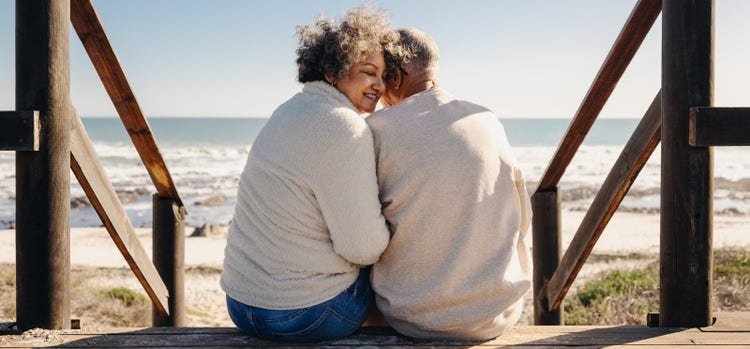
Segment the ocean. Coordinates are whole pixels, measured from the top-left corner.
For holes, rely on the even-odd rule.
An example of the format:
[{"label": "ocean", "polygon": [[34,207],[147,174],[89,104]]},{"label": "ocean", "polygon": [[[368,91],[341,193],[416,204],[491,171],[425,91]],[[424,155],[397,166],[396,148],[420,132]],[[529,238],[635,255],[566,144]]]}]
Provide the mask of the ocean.
[{"label": "ocean", "polygon": [[[237,183],[253,140],[267,120],[259,118],[150,118],[149,123],[188,212],[187,225],[198,226],[206,223],[225,225],[231,220],[236,200]],[[115,118],[84,118],[83,122],[110,179],[121,198],[134,227],[151,227],[151,198],[154,188],[120,120]],[[564,210],[581,210],[587,208],[639,120],[635,119],[601,119],[595,123],[561,181]],[[569,124],[570,119],[501,119],[532,192],[554,153]],[[714,174],[715,178],[714,207],[717,214],[750,214],[750,147],[723,147],[714,149]],[[659,205],[660,161],[660,149],[657,148],[622,204],[621,209],[638,212],[658,212]],[[0,152],[0,229],[6,229],[15,225],[15,156],[13,152]],[[85,194],[71,174],[71,226],[76,227],[101,226],[101,221],[85,199]]]}]

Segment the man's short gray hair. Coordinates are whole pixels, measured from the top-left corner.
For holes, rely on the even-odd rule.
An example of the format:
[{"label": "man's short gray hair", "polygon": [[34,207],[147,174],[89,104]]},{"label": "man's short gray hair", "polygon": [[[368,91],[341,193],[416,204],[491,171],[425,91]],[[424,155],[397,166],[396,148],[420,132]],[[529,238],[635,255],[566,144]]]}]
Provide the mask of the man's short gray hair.
[{"label": "man's short gray hair", "polygon": [[406,57],[408,57],[407,61],[401,61],[402,64],[409,67],[411,72],[426,72],[432,76],[436,76],[438,71],[439,50],[434,41],[424,32],[415,28],[403,28],[396,31],[400,37],[399,45],[407,52]]}]

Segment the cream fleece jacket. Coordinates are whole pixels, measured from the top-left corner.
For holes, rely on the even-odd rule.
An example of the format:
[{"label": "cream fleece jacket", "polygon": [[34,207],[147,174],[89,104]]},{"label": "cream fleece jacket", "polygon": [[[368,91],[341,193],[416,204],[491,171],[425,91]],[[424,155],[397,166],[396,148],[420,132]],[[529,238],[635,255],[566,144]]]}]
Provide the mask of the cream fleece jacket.
[{"label": "cream fleece jacket", "polygon": [[336,296],[354,282],[361,266],[375,263],[388,243],[389,235],[381,210],[378,194],[372,136],[363,118],[357,114],[351,102],[335,88],[323,82],[305,83],[302,91],[277,108],[254,142],[240,179],[235,213],[230,226],[221,281],[222,288],[231,297],[248,305],[270,309],[296,309],[319,304]]},{"label": "cream fleece jacket", "polygon": [[531,208],[521,172],[517,167],[503,128],[496,115],[483,107],[456,99],[438,87],[413,96],[392,107],[376,112],[366,119],[374,136],[380,197],[384,206],[383,211],[392,231],[391,243],[373,268],[372,280],[378,306],[392,327],[403,334],[414,337],[480,340],[497,337],[518,320],[523,307],[523,296],[530,287],[531,260],[529,250],[524,241],[531,219]]}]

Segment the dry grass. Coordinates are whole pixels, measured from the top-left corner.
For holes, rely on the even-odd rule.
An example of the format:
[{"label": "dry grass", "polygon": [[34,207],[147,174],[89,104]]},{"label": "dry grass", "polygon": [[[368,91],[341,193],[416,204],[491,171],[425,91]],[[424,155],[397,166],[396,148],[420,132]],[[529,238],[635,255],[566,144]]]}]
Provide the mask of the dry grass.
[{"label": "dry grass", "polygon": [[[569,294],[564,303],[566,324],[597,325],[645,324],[647,312],[658,311],[659,292],[658,287],[658,262],[653,262],[643,267],[630,270],[611,270],[602,272],[596,277],[579,285]],[[138,284],[133,281],[132,271],[125,269],[96,268],[74,268],[71,272],[71,317],[80,319],[84,327],[151,327],[151,305]],[[750,311],[750,254],[747,249],[730,249],[714,250],[714,311]],[[189,326],[231,326],[227,319],[218,319],[226,311],[223,304],[210,301],[222,298],[221,294],[205,293],[203,297],[193,300],[186,309]],[[15,318],[15,266],[11,264],[0,264],[0,322],[8,322]],[[210,268],[189,268],[186,274],[207,279],[209,284],[215,283],[221,270]],[[625,259],[656,260],[656,256],[632,255]],[[616,257],[606,256],[593,257],[604,258],[603,262]],[[614,264],[623,265],[623,261],[616,259]],[[200,290],[193,290],[194,295]]]},{"label": "dry grass", "polygon": [[0,323],[15,318],[16,307],[15,280],[16,282],[15,271],[15,265],[0,264]]},{"label": "dry grass", "polygon": [[715,306],[724,311],[745,311],[750,310],[750,253],[744,249],[736,248],[716,251],[714,255],[714,302]]},{"label": "dry grass", "polygon": [[80,319],[82,324],[95,324],[100,327],[138,327],[151,325],[151,304],[140,288],[129,288],[123,285],[101,285],[91,281],[104,278],[111,279],[125,278],[133,274],[129,270],[123,269],[99,268],[72,268],[71,273],[71,317]]},{"label": "dry grass", "polygon": [[[102,328],[113,327],[147,327],[152,325],[152,305],[130,270],[119,268],[104,268],[74,267],[71,271],[71,318],[80,319],[82,326],[87,328],[98,327]],[[0,264],[0,323],[14,322],[16,309],[15,278],[15,264]],[[188,326],[225,326],[230,325],[220,319],[223,314],[212,308],[202,308],[203,303],[211,303],[199,301],[200,304],[186,307]],[[201,268],[191,268],[186,271],[189,275],[211,279],[218,279],[219,269],[203,267]],[[214,286],[218,289],[218,283]]]},{"label": "dry grass", "polygon": [[[88,281],[92,276],[105,277],[121,273],[117,270],[99,269],[72,269],[71,274],[71,317],[80,319],[82,323],[95,324],[101,327],[150,326],[151,320],[151,303],[142,293],[123,287],[105,288],[93,288]],[[3,263],[0,267],[0,319],[6,320],[15,319],[15,301],[16,297],[15,288],[15,265]]]}]

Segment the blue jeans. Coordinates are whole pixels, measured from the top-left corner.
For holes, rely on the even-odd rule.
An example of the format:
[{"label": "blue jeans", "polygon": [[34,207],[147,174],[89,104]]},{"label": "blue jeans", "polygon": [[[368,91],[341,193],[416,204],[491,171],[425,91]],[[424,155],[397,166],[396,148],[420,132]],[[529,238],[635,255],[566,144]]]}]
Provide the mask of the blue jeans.
[{"label": "blue jeans", "polygon": [[362,269],[356,281],[347,289],[332,299],[317,305],[301,309],[285,310],[274,310],[255,307],[247,305],[227,296],[227,305],[230,317],[238,328],[253,336],[272,340],[292,342],[313,342],[343,338],[351,334],[359,328],[366,320],[374,298],[372,289],[369,282],[369,269]]}]

